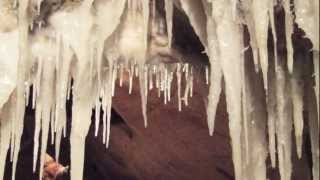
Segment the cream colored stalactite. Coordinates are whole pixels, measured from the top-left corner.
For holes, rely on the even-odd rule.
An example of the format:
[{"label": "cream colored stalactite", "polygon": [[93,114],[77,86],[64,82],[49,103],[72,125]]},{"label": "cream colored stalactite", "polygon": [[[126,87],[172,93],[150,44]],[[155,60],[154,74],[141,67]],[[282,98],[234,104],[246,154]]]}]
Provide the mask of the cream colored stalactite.
[{"label": "cream colored stalactite", "polygon": [[276,166],[276,123],[278,118],[277,117],[277,110],[276,91],[276,84],[275,71],[273,70],[272,69],[273,73],[269,72],[269,82],[268,95],[266,98],[267,103],[268,121],[268,138],[269,144],[268,142],[269,147],[269,151],[271,162],[272,167],[275,168]]},{"label": "cream colored stalactite", "polygon": [[250,38],[250,46],[252,50],[254,65],[255,63],[255,71],[258,72],[259,72],[260,67],[259,66],[259,51],[258,46],[256,32],[255,27],[254,12],[253,14],[252,0],[244,0],[243,2],[242,0],[242,5],[244,13],[245,22],[247,26]]},{"label": "cream colored stalactite", "polygon": [[39,142],[39,137],[41,128],[41,124],[42,108],[43,108],[42,103],[43,99],[42,101],[40,97],[41,86],[41,82],[43,71],[42,65],[43,63],[42,57],[38,57],[38,65],[35,83],[33,84],[36,94],[36,104],[35,121],[34,140],[33,160],[33,172],[35,172],[38,158]]},{"label": "cream colored stalactite", "polygon": [[220,61],[224,78],[225,79],[226,89],[227,109],[229,117],[229,125],[231,140],[232,152],[233,160],[235,171],[235,179],[240,180],[243,178],[242,175],[241,165],[242,159],[242,151],[239,145],[241,142],[240,136],[241,134],[241,123],[242,119],[241,106],[241,69],[240,64],[241,52],[243,48],[241,43],[242,33],[239,25],[234,19],[232,15],[232,5],[231,1],[219,0],[212,2],[213,17],[217,25],[216,29],[220,55]]},{"label": "cream colored stalactite", "polygon": [[20,147],[21,138],[23,130],[25,110],[25,89],[26,89],[25,85],[27,70],[29,53],[28,40],[28,29],[29,27],[27,11],[29,0],[20,0],[19,3],[18,13],[19,23],[19,43],[18,47],[19,51],[19,58],[17,67],[17,89],[16,93],[17,99],[16,116],[14,124],[14,143],[15,143],[13,151],[13,158],[12,175],[12,179],[15,179],[15,175]]},{"label": "cream colored stalactite", "polygon": [[301,56],[296,55],[297,59],[295,61],[294,67],[291,78],[291,91],[293,111],[293,120],[295,136],[297,153],[298,157],[301,158],[302,156],[303,131],[304,123],[303,113],[304,107],[303,99],[304,95],[304,83],[302,75],[302,69],[303,65],[300,61],[305,61],[304,57],[303,57],[299,54]]},{"label": "cream colored stalactite", "polygon": [[148,80],[145,76],[145,70],[146,72],[145,66],[141,65],[140,64],[139,71],[139,79],[140,91],[142,107],[142,113],[144,121],[144,126],[146,127],[148,126],[147,117],[147,102],[148,90],[146,86],[147,86]]},{"label": "cream colored stalactite", "polygon": [[319,98],[320,98],[319,95],[320,88],[319,87],[319,81],[320,77],[318,76],[320,76],[319,69],[319,51],[314,51],[313,54],[314,73],[315,81],[315,85],[314,90],[316,95],[317,101],[318,118],[318,125],[320,128],[320,116],[319,101],[320,101]]},{"label": "cream colored stalactite", "polygon": [[207,119],[209,130],[209,134],[213,136],[215,122],[216,112],[220,97],[221,91],[222,76],[222,72],[220,62],[220,56],[218,44],[217,34],[216,29],[217,25],[214,22],[213,18],[210,16],[208,17],[207,18],[207,25],[208,49],[207,51],[209,58],[211,70],[210,71],[210,79],[208,100],[207,113]]},{"label": "cream colored stalactite", "polygon": [[53,119],[52,120],[50,115],[54,113],[53,109],[54,105],[54,93],[55,87],[54,83],[55,63],[52,57],[46,57],[49,59],[44,59],[43,66],[43,71],[41,81],[41,88],[39,96],[39,100],[38,103],[43,107],[39,108],[42,110],[41,115],[41,143],[40,164],[40,171],[39,176],[40,180],[41,180],[43,175],[43,171],[47,146],[49,131],[50,122],[54,120]]},{"label": "cream colored stalactite", "polygon": [[290,73],[292,73],[293,69],[293,44],[292,40],[293,28],[293,17],[291,7],[292,4],[291,4],[290,0],[283,0],[282,3],[283,7],[285,11],[285,33],[286,39],[287,57],[287,66]]},{"label": "cream colored stalactite", "polygon": [[181,95],[181,88],[182,72],[182,66],[179,62],[177,65],[176,73],[177,85],[177,89],[178,103],[178,107],[179,113],[182,109],[182,104],[181,100],[182,102]]},{"label": "cream colored stalactite", "polygon": [[109,145],[110,130],[111,116],[112,99],[114,90],[115,78],[117,69],[115,59],[118,57],[114,57],[110,56],[108,58],[109,67],[108,68],[108,72],[106,80],[106,84],[104,86],[104,91],[102,101],[102,105],[104,113],[103,116],[103,143],[107,145],[105,146],[108,147]]},{"label": "cream colored stalactite", "polygon": [[70,83],[69,81],[71,74],[71,63],[73,55],[69,45],[65,42],[62,39],[61,35],[57,33],[56,38],[57,53],[56,56],[58,63],[59,61],[56,76],[57,81],[56,84],[56,95],[55,118],[55,130],[56,134],[55,143],[55,156],[57,163],[59,160],[60,149],[60,145],[62,134],[64,129],[66,129],[65,125],[67,120],[65,103],[67,102],[68,87]]},{"label": "cream colored stalactite", "polygon": [[138,63],[140,71],[139,74],[139,81],[141,98],[142,106],[142,110],[144,122],[144,126],[147,127],[147,105],[148,87],[147,89],[148,80],[146,76],[144,75],[146,70],[144,65],[146,61],[146,55],[148,47],[148,37],[149,19],[150,13],[149,0],[142,0],[143,14],[144,34],[143,32],[144,41],[142,54],[137,57],[138,58],[143,60],[143,63]]},{"label": "cream colored stalactite", "polygon": [[79,180],[83,179],[84,154],[85,146],[85,140],[90,126],[91,120],[91,82],[92,84],[91,74],[88,73],[87,68],[91,66],[90,57],[88,51],[89,47],[92,45],[90,41],[90,32],[92,25],[93,18],[90,15],[92,0],[85,0],[79,9],[81,14],[79,18],[83,18],[80,21],[80,26],[81,38],[78,37],[79,46],[75,47],[75,51],[77,59],[77,68],[76,73],[74,79],[73,100],[72,115],[73,113],[72,122],[72,126],[70,138],[71,148],[71,180]]},{"label": "cream colored stalactite", "polygon": [[[268,119],[268,127],[269,147],[269,151],[271,162],[272,167],[275,168],[276,166],[276,118],[277,120],[276,106],[277,102],[276,101],[276,87],[275,72],[275,68],[273,68],[272,71],[271,76],[268,76],[269,80],[270,87],[268,89],[267,103]],[[273,43],[274,49],[273,47],[274,57],[274,66],[276,67],[278,62],[277,45],[277,39],[275,23],[274,11],[274,7],[276,2],[277,1],[271,0],[269,2],[268,10],[269,8],[270,25],[272,33]]]},{"label": "cream colored stalactite", "polygon": [[257,180],[255,179],[263,180],[267,179],[266,167],[267,151],[267,144],[265,135],[266,133],[266,127],[265,125],[267,120],[266,115],[266,110],[264,107],[264,102],[260,100],[264,98],[265,94],[262,87],[256,87],[256,83],[250,83],[258,79],[251,74],[256,72],[255,71],[253,66],[248,65],[243,57],[242,62],[243,71],[242,90],[242,103],[243,101],[242,110],[243,116],[241,137],[242,141],[242,147],[245,151],[242,151],[242,155],[243,179],[250,180]]},{"label": "cream colored stalactite", "polygon": [[173,17],[174,5],[172,0],[165,0],[165,4],[166,18],[167,29],[168,39],[168,44],[170,48],[172,45],[172,39],[173,37],[172,35],[173,31],[172,33],[173,28],[172,30],[173,24]]},{"label": "cream colored stalactite", "polygon": [[291,180],[292,166],[291,154],[292,146],[291,148],[292,143],[291,139],[292,123],[292,111],[290,105],[291,101],[291,97],[290,93],[289,88],[290,83],[288,83],[288,78],[284,70],[285,66],[283,62],[284,59],[280,59],[276,67],[276,89],[277,109],[277,113],[278,119],[276,125],[277,147],[279,166],[280,175],[282,180]]},{"label": "cream colored stalactite", "polygon": [[267,41],[268,35],[269,19],[268,12],[269,0],[253,0],[252,3],[252,14],[254,25],[255,33],[259,55],[260,68],[261,68],[263,76],[265,90],[267,91],[268,85],[268,52]]}]

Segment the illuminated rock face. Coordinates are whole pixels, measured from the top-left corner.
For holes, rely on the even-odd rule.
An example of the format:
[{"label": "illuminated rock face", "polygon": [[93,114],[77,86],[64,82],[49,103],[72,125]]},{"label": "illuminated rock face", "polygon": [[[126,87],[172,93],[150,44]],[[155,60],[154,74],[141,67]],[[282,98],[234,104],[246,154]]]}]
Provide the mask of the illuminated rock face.
[{"label": "illuminated rock face", "polygon": [[[41,145],[40,156],[40,177],[42,177],[48,136],[55,142],[57,160],[59,157],[61,137],[66,134],[66,101],[71,98],[73,102],[70,142],[71,146],[71,180],[82,180],[85,141],[91,122],[92,109],[96,108],[95,136],[98,136],[100,112],[103,116],[102,131],[102,143],[109,147],[112,98],[117,95],[115,83],[119,80],[119,84],[128,83],[129,94],[131,94],[135,76],[139,79],[143,125],[148,126],[147,113],[148,92],[155,88],[159,97],[163,98],[164,105],[172,101],[172,94],[176,92],[176,105],[179,112],[183,109],[182,105],[188,106],[196,88],[194,79],[200,79],[208,84],[207,120],[210,136],[216,132],[215,120],[216,111],[221,94],[225,94],[228,115],[235,179],[240,180],[267,179],[266,162],[269,154],[273,167],[278,167],[282,180],[290,180],[292,172],[291,148],[295,143],[297,154],[301,157],[304,125],[303,111],[307,112],[312,151],[313,167],[313,179],[319,179],[319,37],[319,2],[315,0],[304,1],[295,0],[292,9],[289,0],[284,0],[277,4],[273,1],[247,0],[239,2],[235,0],[208,0],[196,1],[188,0],[164,1],[163,13],[159,13],[158,2],[146,0],[85,0],[77,2],[71,1],[62,2],[53,0],[34,1],[20,0],[19,3],[8,0],[0,0],[0,20],[7,19],[0,27],[0,112],[1,136],[0,159],[4,161],[11,147],[10,157],[13,162],[13,179],[15,175],[22,133],[25,106],[30,102],[36,113],[34,140],[33,170],[36,170],[39,145]],[[174,5],[185,13],[199,40],[202,44],[209,59],[210,68],[194,60],[190,62],[178,58],[177,63],[164,57],[176,55],[173,46]],[[293,11],[296,15],[296,22],[313,44],[313,68],[302,68],[303,61],[312,61],[309,56],[294,56],[294,45],[291,37],[294,32]],[[286,29],[282,35],[274,10],[282,9],[284,21],[280,26]],[[278,52],[278,39],[284,37],[286,44],[286,56]],[[314,80],[302,77],[305,71],[315,71]],[[252,53],[254,66],[248,65],[248,52]],[[4,163],[0,164],[0,178],[3,177]],[[273,40],[273,50],[268,45],[268,38]],[[291,132],[294,131],[296,141],[292,142]],[[39,134],[41,130],[42,135],[39,143]],[[250,43],[245,39],[250,36]]]}]

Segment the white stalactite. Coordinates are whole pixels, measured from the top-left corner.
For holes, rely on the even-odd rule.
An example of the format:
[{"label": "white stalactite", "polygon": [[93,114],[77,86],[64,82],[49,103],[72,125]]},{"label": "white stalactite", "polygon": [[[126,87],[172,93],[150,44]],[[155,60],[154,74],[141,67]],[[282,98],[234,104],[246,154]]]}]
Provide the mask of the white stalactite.
[{"label": "white stalactite", "polygon": [[298,57],[295,61],[294,67],[291,78],[291,92],[292,100],[293,112],[293,116],[295,135],[297,154],[300,159],[302,155],[302,150],[303,130],[304,125],[303,120],[303,94],[304,94],[303,90],[304,86],[302,74],[303,68],[302,70],[303,65],[302,62],[304,61],[304,57]]},{"label": "white stalactite", "polygon": [[289,72],[292,73],[293,69],[293,48],[292,43],[293,25],[293,17],[291,7],[292,4],[291,4],[290,0],[283,0],[283,6],[285,13],[285,31],[286,39],[287,57],[287,64]]},{"label": "white stalactite", "polygon": [[25,85],[27,69],[29,52],[28,41],[29,36],[28,35],[28,29],[29,25],[27,17],[27,11],[29,0],[20,0],[18,10],[19,26],[18,30],[19,30],[19,58],[17,68],[17,86],[16,95],[17,99],[16,106],[16,115],[15,119],[13,132],[14,142],[14,149],[11,149],[13,152],[12,179],[15,179],[17,164],[20,148],[20,144],[24,125],[25,105]]},{"label": "white stalactite", "polygon": [[274,169],[276,166],[276,124],[277,114],[276,87],[276,83],[275,66],[276,68],[278,62],[277,43],[277,38],[275,21],[274,12],[275,1],[271,1],[270,0],[268,10],[269,8],[270,25],[272,33],[273,43],[274,48],[273,49],[274,56],[273,59],[273,66],[271,72],[268,73],[268,85],[269,83],[268,93],[266,101],[267,101],[268,123],[269,146],[269,152],[271,161],[271,165]]},{"label": "white stalactite", "polygon": [[235,178],[239,180],[243,179],[241,167],[242,157],[241,147],[238,145],[242,143],[240,139],[241,131],[241,123],[242,119],[241,106],[241,69],[240,65],[241,53],[243,48],[241,42],[242,42],[241,38],[242,34],[241,32],[240,25],[234,19],[232,15],[232,10],[230,1],[219,0],[212,2],[212,8],[216,8],[216,11],[213,11],[213,17],[217,25],[216,29],[219,49],[220,55],[220,61],[225,82],[226,90],[227,109],[229,117],[229,127],[231,139],[232,152],[232,156],[234,165],[235,173]]},{"label": "white stalactite", "polygon": [[207,116],[207,120],[209,129],[209,133],[212,137],[214,130],[215,118],[216,112],[220,97],[221,91],[222,76],[222,72],[220,62],[221,61],[220,56],[218,44],[218,39],[216,29],[217,25],[214,22],[213,18],[210,16],[208,17],[207,17],[208,49],[208,53],[210,64],[210,78],[209,93],[208,97]]}]

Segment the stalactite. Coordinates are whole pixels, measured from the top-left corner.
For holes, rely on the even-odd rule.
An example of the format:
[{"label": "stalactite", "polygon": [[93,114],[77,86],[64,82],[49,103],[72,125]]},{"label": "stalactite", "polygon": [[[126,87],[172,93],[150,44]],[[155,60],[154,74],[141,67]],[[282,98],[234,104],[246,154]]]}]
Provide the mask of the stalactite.
[{"label": "stalactite", "polygon": [[[221,92],[222,72],[220,62],[220,56],[218,44],[217,33],[215,28],[217,26],[212,18],[213,17],[207,17],[207,21],[208,45],[208,52],[211,70],[210,71],[210,82],[208,99],[207,114],[207,119],[209,130],[209,134],[213,136],[214,128],[216,111],[220,97]],[[207,74],[207,69],[206,72]]]},{"label": "stalactite", "polygon": [[178,110],[181,111],[182,109],[181,90],[181,80],[182,76],[181,78],[182,75],[181,70],[182,72],[181,68],[181,64],[179,63],[177,63],[176,75],[177,83],[177,87],[178,87],[177,91],[179,92],[177,92],[178,96],[177,94],[178,98]]},{"label": "stalactite", "polygon": [[166,18],[167,29],[168,39],[169,43],[168,41],[168,44],[170,48],[172,44],[172,37],[173,39],[172,35],[173,17],[174,5],[172,0],[165,0],[165,4]]},{"label": "stalactite", "polygon": [[318,126],[320,126],[320,119],[319,100],[320,102],[319,97],[320,99],[319,94],[320,89],[319,86],[320,77],[319,68],[319,51],[313,51],[313,59],[314,69],[315,85],[314,89],[316,96],[317,102],[318,118]]},{"label": "stalactite", "polygon": [[291,89],[293,112],[293,121],[295,133],[296,145],[297,153],[299,158],[301,158],[302,154],[302,147],[303,125],[304,127],[303,120],[303,94],[304,94],[303,90],[304,86],[302,74],[302,69],[303,65],[301,61],[302,61],[303,57],[297,57],[294,64],[291,79]]},{"label": "stalactite", "polygon": [[287,64],[289,72],[292,73],[293,69],[293,50],[292,43],[293,25],[293,17],[291,8],[292,4],[291,4],[290,0],[283,0],[283,6],[285,13],[285,31],[286,39],[287,57]]},{"label": "stalactite", "polygon": [[267,0],[253,0],[252,3],[252,15],[254,23],[254,26],[257,43],[258,50],[259,54],[260,66],[262,71],[264,82],[264,86],[267,92],[268,84],[268,53],[267,44],[268,30],[269,20],[268,11],[269,1]]},{"label": "stalactite", "polygon": [[226,91],[225,89],[227,104],[227,109],[229,117],[229,126],[231,141],[232,151],[232,155],[235,171],[235,178],[239,180],[243,179],[241,170],[242,154],[240,145],[241,123],[241,91],[239,91],[241,88],[241,74],[240,59],[242,47],[240,33],[241,35],[240,26],[233,18],[232,15],[232,9],[230,6],[230,1],[219,0],[212,3],[213,8],[219,9],[219,11],[215,11],[213,15],[215,21],[217,25],[216,29],[217,33],[218,43],[220,55],[220,60],[223,76],[225,80]]},{"label": "stalactite", "polygon": [[290,96],[291,96],[288,92],[290,93],[289,89],[289,85],[287,81],[288,78],[285,71],[285,66],[283,57],[278,60],[276,67],[276,89],[277,111],[277,115],[278,119],[276,123],[277,145],[278,158],[280,175],[282,180],[291,180],[292,166],[291,154],[292,144],[291,140],[292,120],[291,101]]},{"label": "stalactite", "polygon": [[40,164],[40,171],[39,176],[40,180],[42,179],[44,163],[45,158],[49,132],[50,120],[51,114],[55,113],[52,110],[54,101],[53,97],[54,97],[54,65],[53,59],[47,59],[49,60],[44,60],[42,77],[41,80],[41,88],[39,97],[39,101],[38,101],[41,107],[40,109],[41,111],[41,143]]},{"label": "stalactite", "polygon": [[16,106],[16,116],[14,124],[13,134],[14,140],[14,149],[10,149],[13,153],[12,179],[15,179],[18,158],[20,149],[20,145],[22,134],[24,122],[25,108],[25,85],[27,69],[28,59],[29,54],[28,39],[28,29],[29,24],[27,20],[28,20],[27,11],[29,0],[20,0],[18,9],[19,27],[19,43],[18,47],[19,51],[19,58],[17,67],[17,86],[16,95],[17,99]]},{"label": "stalactite", "polygon": [[266,160],[267,158],[267,145],[265,136],[266,130],[266,120],[267,122],[266,113],[266,109],[264,106],[265,103],[261,100],[265,96],[263,83],[257,78],[254,65],[250,63],[242,58],[242,62],[241,66],[243,67],[242,73],[243,73],[242,79],[243,83],[242,92],[242,103],[243,101],[242,110],[243,115],[242,124],[241,141],[243,142],[242,163],[243,169],[242,171],[243,179],[253,180],[257,179],[266,180],[267,178]]},{"label": "stalactite", "polygon": [[276,88],[276,84],[275,69],[277,66],[278,61],[277,44],[277,38],[275,21],[274,12],[275,1],[271,1],[270,0],[268,10],[269,8],[270,25],[272,33],[273,45],[273,55],[274,53],[272,67],[269,68],[270,70],[268,74],[269,86],[268,91],[268,95],[266,98],[267,103],[268,121],[268,125],[269,145],[269,151],[271,162],[272,167],[275,168],[276,166],[276,125],[277,113]]},{"label": "stalactite", "polygon": [[[72,84],[71,83],[69,79],[70,75],[70,68],[73,54],[72,53],[70,47],[67,42],[66,42],[61,39],[56,43],[62,43],[57,45],[60,49],[58,53],[56,54],[56,58],[58,59],[60,67],[58,68],[56,80],[57,78],[56,89],[56,108],[55,106],[56,111],[55,130],[56,134],[55,143],[56,161],[59,161],[60,147],[60,143],[62,136],[63,131],[65,131],[66,127],[66,117],[67,119],[65,103],[67,101],[69,92],[68,93],[68,89],[70,91],[71,87],[68,87]],[[62,38],[60,34],[58,39]]]}]

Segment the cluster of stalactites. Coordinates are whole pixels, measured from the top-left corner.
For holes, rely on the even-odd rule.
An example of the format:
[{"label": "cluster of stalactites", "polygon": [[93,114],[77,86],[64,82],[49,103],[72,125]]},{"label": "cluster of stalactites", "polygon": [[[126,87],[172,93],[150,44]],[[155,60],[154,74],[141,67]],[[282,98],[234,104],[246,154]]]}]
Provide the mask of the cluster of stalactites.
[{"label": "cluster of stalactites", "polygon": [[[19,148],[23,127],[23,115],[16,116],[29,104],[35,111],[35,125],[33,163],[33,171],[36,171],[37,163],[40,156],[40,178],[42,177],[47,143],[50,136],[51,144],[55,144],[56,152],[56,159],[59,160],[60,144],[62,136],[66,137],[67,131],[66,101],[73,97],[73,114],[71,134],[71,179],[82,179],[81,171],[83,167],[84,149],[85,139],[90,123],[92,109],[96,108],[95,133],[96,137],[99,130],[100,112],[102,116],[102,122],[103,142],[108,148],[109,144],[112,98],[115,94],[115,88],[118,79],[120,88],[125,81],[128,87],[128,93],[131,94],[135,77],[139,79],[142,101],[142,109],[144,109],[144,123],[147,127],[146,111],[148,91],[154,88],[158,90],[158,97],[163,96],[164,104],[171,102],[171,96],[173,79],[177,78],[178,96],[178,108],[181,112],[182,104],[188,105],[188,99],[193,95],[193,67],[186,63],[156,64],[145,64],[146,44],[140,42],[147,39],[146,20],[138,9],[146,8],[144,2],[132,1],[128,2],[123,0],[109,2],[98,7],[96,16],[91,16],[90,12],[91,2],[86,1],[72,11],[64,12],[59,12],[50,18],[51,27],[34,27],[30,27],[27,19],[23,18],[19,25],[19,31],[13,31],[9,37],[17,37],[16,44],[8,47],[4,44],[4,48],[17,50],[21,56],[10,56],[6,59],[12,58],[17,61],[17,65],[8,64],[8,70],[19,69],[17,76],[17,87],[3,107],[1,117],[1,133],[8,133],[2,135],[0,157],[5,158],[9,148],[13,149],[10,157],[14,164],[13,173],[14,178]],[[115,41],[120,52],[113,48],[106,48],[109,42],[106,42],[108,38],[114,38],[113,32],[121,39]],[[113,8],[116,13],[109,17],[104,12]],[[26,11],[18,9],[22,17],[27,17]],[[94,28],[95,36],[91,34],[93,24],[100,28]],[[29,28],[36,32],[32,36],[28,32]],[[126,17],[123,23],[119,21],[122,16]],[[4,163],[0,172],[3,178]],[[123,30],[117,30],[118,26],[124,26]],[[153,58],[153,63],[162,61]],[[135,29],[137,23],[142,26]],[[105,21],[110,21],[107,27]]]},{"label": "cluster of stalactites", "polygon": [[[4,75],[0,74],[0,83],[8,92],[0,90],[4,94],[12,94],[8,100],[1,98],[6,104],[1,104],[0,159],[0,178],[3,178],[5,157],[11,147],[10,159],[13,163],[13,180],[17,163],[22,132],[25,106],[30,102],[36,113],[34,143],[33,170],[36,170],[39,145],[39,133],[42,132],[40,158],[40,179],[42,174],[48,136],[51,136],[51,144],[55,143],[57,161],[59,157],[61,136],[66,134],[66,115],[65,102],[73,95],[71,141],[71,179],[80,180],[82,176],[85,140],[91,121],[92,108],[96,108],[95,135],[98,135],[101,109],[103,124],[103,144],[109,145],[112,98],[116,94],[115,85],[118,80],[121,87],[127,81],[129,94],[131,94],[135,75],[139,80],[144,123],[147,127],[147,99],[149,90],[157,88],[159,97],[163,94],[164,105],[171,100],[172,83],[177,82],[178,110],[182,110],[182,104],[188,105],[188,99],[193,93],[194,68],[189,64],[180,63],[148,65],[147,61],[149,25],[154,1],[144,0],[113,0],[101,1],[85,0],[75,7],[61,7],[49,17],[49,27],[41,27],[41,23],[30,35],[30,6],[36,6],[37,13],[41,14],[41,1],[20,0],[17,19],[7,4],[18,4],[8,0],[0,0],[0,21],[4,17],[11,19],[0,30],[0,39],[6,43],[0,43],[1,65],[5,66]],[[311,139],[314,180],[319,178],[319,84],[319,0],[295,0],[292,8],[289,0],[277,2],[270,0],[209,0],[205,1],[181,0],[179,4],[188,17],[189,21],[206,50],[211,67],[202,68],[206,83],[209,87],[207,118],[210,136],[214,133],[215,112],[223,89],[226,96],[233,159],[236,180],[267,179],[266,168],[266,160],[269,153],[272,166],[278,166],[282,180],[291,180],[292,162],[291,158],[292,144],[296,144],[298,156],[302,155],[303,115],[305,109],[308,113],[309,132]],[[293,11],[295,11],[296,21],[313,44],[313,64],[315,75],[315,87],[311,86],[310,80],[302,78],[303,69],[298,64],[302,61],[309,61],[308,57],[294,58],[292,39],[293,27]],[[283,6],[285,13],[285,30],[287,50],[287,60],[277,53],[277,39],[274,6]],[[170,49],[172,40],[173,12],[174,1],[165,0],[167,33]],[[244,57],[247,49],[244,45],[243,35],[244,30],[243,25],[248,29],[254,64],[250,65]],[[268,28],[271,28],[274,45],[274,53],[270,53],[267,44]],[[292,126],[294,127],[295,143],[291,139]],[[308,100],[306,104],[302,99],[305,95]],[[225,88],[221,88],[223,79]]]},{"label": "cluster of stalactites", "polygon": [[[211,82],[209,92],[208,119],[210,135],[214,130],[215,113],[221,92],[221,81],[224,77],[229,120],[229,125],[236,179],[266,179],[266,159],[269,151],[272,167],[278,166],[282,180],[291,180],[292,166],[292,146],[296,143],[296,152],[300,159],[302,155],[302,145],[304,120],[303,113],[304,109],[308,112],[309,134],[311,139],[313,166],[313,179],[319,179],[319,107],[319,50],[318,43],[319,35],[319,2],[315,0],[304,1],[296,0],[293,5],[290,0],[284,0],[279,2],[266,0],[250,0],[236,1],[212,0],[203,3],[206,27],[198,27],[200,18],[191,13],[200,10],[202,6],[185,1],[185,10],[189,11],[190,20],[195,29],[199,38],[204,37],[201,30],[207,28],[206,47],[211,66]],[[313,57],[315,84],[314,88],[309,78],[303,78],[303,72],[307,70],[300,64],[304,61],[311,61],[310,55],[298,56],[294,59],[294,55],[292,38],[293,32],[293,11],[295,11],[296,21],[301,28],[306,31],[306,35],[313,44]],[[276,6],[284,8],[285,24],[280,26],[285,27],[285,32],[287,60],[283,54],[278,54],[277,45],[277,35],[274,10]],[[248,64],[248,60],[243,57],[248,48],[243,45],[244,26],[248,29],[254,64],[254,68]],[[272,32],[274,51],[269,50],[267,41],[269,28]],[[291,134],[294,129],[295,143],[292,142]],[[258,84],[260,78],[252,78],[260,76],[261,71],[263,82]],[[307,101],[302,100],[307,95]],[[312,73],[313,69],[306,69]],[[316,96],[316,100],[312,97]]]}]

